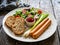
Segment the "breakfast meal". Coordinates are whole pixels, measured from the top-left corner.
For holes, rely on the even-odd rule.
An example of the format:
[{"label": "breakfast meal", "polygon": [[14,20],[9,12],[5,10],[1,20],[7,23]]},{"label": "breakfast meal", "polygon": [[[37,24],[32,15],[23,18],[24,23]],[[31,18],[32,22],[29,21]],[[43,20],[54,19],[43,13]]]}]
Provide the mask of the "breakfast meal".
[{"label": "breakfast meal", "polygon": [[50,26],[52,21],[48,18],[49,14],[40,9],[32,7],[33,8],[25,8],[21,10],[17,10],[16,13],[15,13],[11,16],[7,17],[6,22],[5,20],[5,25],[16,35],[21,35],[26,38],[29,37],[33,37],[31,38],[36,39],[40,37],[47,29],[48,27],[49,29],[49,25]]}]

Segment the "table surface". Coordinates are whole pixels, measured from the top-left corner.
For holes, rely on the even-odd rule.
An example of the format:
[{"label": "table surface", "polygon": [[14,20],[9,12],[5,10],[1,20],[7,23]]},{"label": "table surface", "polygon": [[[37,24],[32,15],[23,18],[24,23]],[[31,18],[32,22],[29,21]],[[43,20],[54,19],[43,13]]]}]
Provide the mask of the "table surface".
[{"label": "table surface", "polygon": [[[6,35],[6,33],[4,32],[1,24],[2,24],[2,20],[6,13],[7,14],[8,11],[0,12],[0,45],[59,45],[60,38],[59,37],[60,37],[60,31],[59,30],[60,29],[60,19],[59,18],[60,18],[60,9],[59,9],[60,7],[59,7],[59,4],[60,2],[58,0],[40,0],[40,1],[35,0],[35,2],[32,3],[36,5],[34,7],[40,7],[41,9],[48,11],[49,13],[51,13],[52,15],[54,15],[57,21],[58,25],[57,29],[56,29],[56,32],[51,37],[45,40],[39,42],[32,43],[32,42],[31,43],[27,43],[27,42],[20,42],[20,41],[15,40]],[[33,6],[31,1],[28,4],[30,4],[31,6]],[[38,2],[40,2],[39,4]],[[35,3],[36,2],[36,4]],[[36,1],[37,1],[37,2]],[[38,5],[37,5],[38,4]],[[57,5],[58,4],[58,5]]]}]

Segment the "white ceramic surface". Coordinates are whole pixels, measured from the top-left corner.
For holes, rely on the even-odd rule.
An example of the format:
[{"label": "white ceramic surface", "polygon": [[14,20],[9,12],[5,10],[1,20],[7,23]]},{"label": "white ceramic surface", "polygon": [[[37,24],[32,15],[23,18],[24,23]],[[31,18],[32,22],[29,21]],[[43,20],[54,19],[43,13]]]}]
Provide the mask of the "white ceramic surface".
[{"label": "white ceramic surface", "polygon": [[57,25],[57,21],[55,19],[53,15],[49,14],[49,16],[48,16],[52,21],[52,23],[50,27],[41,35],[38,39],[26,38],[19,36],[14,35],[14,33],[5,25],[5,21],[9,15],[10,17],[12,15],[16,12],[15,11],[23,9],[24,8],[18,8],[14,10],[5,15],[5,17],[4,17],[2,25],[3,25],[3,28],[7,35],[14,39],[25,42],[35,42],[44,40],[48,38],[53,35],[56,30]]}]

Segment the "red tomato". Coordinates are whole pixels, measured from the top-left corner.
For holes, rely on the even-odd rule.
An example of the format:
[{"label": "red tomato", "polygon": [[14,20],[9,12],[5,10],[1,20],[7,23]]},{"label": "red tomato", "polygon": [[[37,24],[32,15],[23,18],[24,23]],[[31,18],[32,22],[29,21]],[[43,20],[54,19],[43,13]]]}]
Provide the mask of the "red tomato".
[{"label": "red tomato", "polygon": [[24,10],[23,8],[22,13],[25,14],[26,12],[25,8]]},{"label": "red tomato", "polygon": [[38,14],[41,14],[42,12],[42,10],[38,10]]}]

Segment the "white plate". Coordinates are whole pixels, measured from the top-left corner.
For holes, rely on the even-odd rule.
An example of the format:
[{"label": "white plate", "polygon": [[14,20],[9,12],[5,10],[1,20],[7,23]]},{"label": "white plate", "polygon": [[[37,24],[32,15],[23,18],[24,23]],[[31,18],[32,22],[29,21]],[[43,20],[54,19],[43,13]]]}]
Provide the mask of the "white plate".
[{"label": "white plate", "polygon": [[8,35],[12,38],[20,41],[27,42],[35,42],[44,40],[48,38],[53,35],[56,30],[57,25],[57,21],[55,19],[53,15],[49,14],[49,16],[48,16],[52,21],[52,23],[50,27],[41,35],[38,39],[26,38],[18,36],[15,36],[13,32],[5,25],[5,21],[9,15],[10,17],[12,15],[16,12],[15,11],[23,9],[24,8],[20,8],[16,9],[12,11],[5,15],[5,16],[3,20],[3,28],[7,35]]}]

